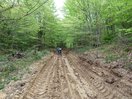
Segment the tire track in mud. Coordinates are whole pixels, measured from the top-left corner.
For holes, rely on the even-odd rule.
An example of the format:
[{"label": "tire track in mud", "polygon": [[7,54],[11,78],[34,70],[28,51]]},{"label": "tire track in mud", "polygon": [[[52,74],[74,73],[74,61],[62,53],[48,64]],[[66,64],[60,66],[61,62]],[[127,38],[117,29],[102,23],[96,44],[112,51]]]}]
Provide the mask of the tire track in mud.
[{"label": "tire track in mud", "polygon": [[[101,78],[94,73],[90,70],[88,68],[84,68],[82,65],[80,69],[79,67],[79,70],[82,70],[86,72],[82,75],[86,75],[87,72],[88,76],[86,76],[87,80],[88,81],[90,81],[88,82],[92,84],[90,85],[94,85],[92,86],[96,88],[93,88],[98,90],[96,91],[100,94],[98,94],[98,98],[103,99],[101,98],[106,99],[122,99],[120,98],[122,97],[118,98],[119,97],[119,93],[116,93],[116,96],[114,92],[113,94],[113,91],[109,88],[107,87],[109,86],[106,86],[102,79],[103,78]],[[77,63],[76,61],[75,64]],[[102,96],[104,97],[99,97]]]},{"label": "tire track in mud", "polygon": [[48,81],[49,81],[51,72],[56,61],[57,60],[55,56],[53,56],[53,58],[47,63],[45,67],[42,68],[42,69],[36,78],[34,83],[31,84],[30,88],[25,91],[27,91],[26,94],[20,99],[39,99],[35,97],[37,97],[37,95],[42,94],[44,94],[45,93]]},{"label": "tire track in mud", "polygon": [[[80,65],[79,65],[77,57],[71,54],[67,56],[69,57],[68,58],[72,65],[73,63],[75,67],[79,69],[77,69],[78,71],[78,73],[79,71],[81,75],[85,77],[82,78],[86,78],[87,83],[91,83],[91,86],[93,86],[93,89],[97,90],[97,93],[100,93],[96,96],[99,98],[96,99],[131,99],[131,96],[127,96],[129,95],[123,93],[120,91],[116,89],[104,82],[104,78],[99,76],[97,72],[97,74],[93,71],[91,69],[84,67],[86,66]],[[99,97],[101,96],[102,96],[104,97]]]},{"label": "tire track in mud", "polygon": [[[65,86],[64,85],[65,90],[64,88],[65,96],[66,98],[70,99],[74,99],[73,90],[72,92],[70,81],[69,81],[67,69],[63,59],[61,57],[62,67],[63,73],[64,79],[63,77],[64,81],[63,82]],[[73,95],[73,96],[72,97],[72,95]]]},{"label": "tire track in mud", "polygon": [[92,71],[88,71],[85,67],[84,69],[83,66],[79,66],[79,64],[77,64],[76,60],[73,60],[74,58],[74,56],[69,56],[69,59],[73,61],[71,61],[71,65],[72,64],[77,67],[75,67],[76,69],[83,78],[85,78],[86,81],[88,81],[86,82],[90,84],[93,90],[93,92],[94,90],[97,96],[95,96],[92,98],[97,97],[97,99],[106,99],[104,95],[104,94],[101,93],[100,90],[97,89],[100,88],[102,89],[102,85],[100,86],[96,85],[96,83],[100,85],[101,81],[100,83],[100,79],[99,81],[97,77],[93,75],[94,74],[90,72]]},{"label": "tire track in mud", "polygon": [[30,85],[24,93],[18,98],[16,99],[129,99],[131,98],[124,97],[122,94],[115,90],[113,90],[103,82],[102,78],[83,66],[80,66],[77,57],[71,54],[65,55],[65,54],[61,56],[55,55],[49,60],[48,60],[46,65],[44,65],[38,74],[35,78],[34,81],[29,84]]},{"label": "tire track in mud", "polygon": [[75,97],[75,98],[72,99],[89,99],[89,95],[88,97],[87,94],[85,93],[87,93],[81,81],[80,82],[80,78],[79,80],[77,76],[74,72],[74,70],[71,66],[67,59],[68,58],[64,58],[64,59],[67,69],[69,73],[69,75],[68,75],[71,86],[72,90],[73,88],[73,93]]}]

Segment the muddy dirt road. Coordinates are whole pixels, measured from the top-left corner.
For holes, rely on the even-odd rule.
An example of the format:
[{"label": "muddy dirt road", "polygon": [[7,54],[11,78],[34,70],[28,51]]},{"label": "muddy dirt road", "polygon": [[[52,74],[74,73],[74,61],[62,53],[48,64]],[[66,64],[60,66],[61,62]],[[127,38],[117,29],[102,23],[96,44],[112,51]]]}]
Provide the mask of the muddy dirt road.
[{"label": "muddy dirt road", "polygon": [[126,92],[126,93],[121,90],[116,89],[113,85],[108,84],[105,82],[104,82],[103,78],[98,75],[99,74],[94,73],[91,69],[87,68],[86,67],[79,64],[79,59],[75,56],[71,54],[67,54],[69,55],[56,56],[58,55],[53,55],[42,68],[34,79],[29,85],[28,87],[23,94],[16,98],[14,99],[132,99],[130,95]]}]

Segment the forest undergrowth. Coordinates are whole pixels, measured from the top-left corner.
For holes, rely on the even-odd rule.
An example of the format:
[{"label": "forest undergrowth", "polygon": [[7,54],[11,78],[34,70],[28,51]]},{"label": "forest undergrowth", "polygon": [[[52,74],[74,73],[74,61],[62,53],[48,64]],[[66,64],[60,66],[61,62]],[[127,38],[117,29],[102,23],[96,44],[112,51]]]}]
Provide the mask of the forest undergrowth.
[{"label": "forest undergrowth", "polygon": [[22,79],[20,78],[24,76],[23,75],[29,72],[30,72],[29,69],[30,65],[37,61],[38,60],[39,60],[44,56],[48,54],[49,52],[48,50],[38,51],[32,50],[30,50],[22,53],[23,55],[24,56],[20,58],[14,57],[13,57],[10,55],[9,54],[3,55],[0,56],[0,90],[2,89],[8,84],[12,81],[16,81]]}]

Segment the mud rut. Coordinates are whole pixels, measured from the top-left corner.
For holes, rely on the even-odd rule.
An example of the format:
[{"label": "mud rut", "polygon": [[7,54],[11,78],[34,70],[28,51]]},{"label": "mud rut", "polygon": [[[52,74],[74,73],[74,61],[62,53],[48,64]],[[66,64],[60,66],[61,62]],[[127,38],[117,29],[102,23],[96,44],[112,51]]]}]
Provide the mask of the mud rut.
[{"label": "mud rut", "polygon": [[78,58],[75,56],[71,54],[69,54],[67,55],[60,56],[54,55],[52,56],[47,63],[43,67],[38,74],[30,84],[30,85],[27,89],[18,99],[132,99],[131,97],[124,93],[119,90],[115,89],[111,86],[105,83],[100,76],[93,72],[89,69],[84,66],[81,66],[78,61]]}]

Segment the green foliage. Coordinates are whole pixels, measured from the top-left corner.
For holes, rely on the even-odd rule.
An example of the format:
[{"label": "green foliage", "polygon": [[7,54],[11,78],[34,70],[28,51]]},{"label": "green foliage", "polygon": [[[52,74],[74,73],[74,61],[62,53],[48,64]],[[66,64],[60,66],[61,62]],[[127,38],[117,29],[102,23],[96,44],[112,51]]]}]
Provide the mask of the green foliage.
[{"label": "green foliage", "polygon": [[[67,14],[66,16],[66,20],[70,21],[69,25],[72,30],[72,32],[70,32],[75,34],[74,37],[74,42],[76,42],[75,46],[99,46],[102,44],[112,43],[117,41],[121,43],[128,44],[132,41],[131,36],[132,38],[132,33],[131,29],[132,25],[132,21],[131,16],[132,18],[132,13],[131,8],[132,10],[132,4],[131,0],[119,0],[121,1],[115,0],[71,0],[67,0],[66,2],[65,9]],[[74,33],[77,33],[78,33],[79,31],[80,35]],[[71,24],[72,22],[72,26]]]},{"label": "green foliage", "polygon": [[4,85],[1,81],[0,84],[0,90],[4,88]]},{"label": "green foliage", "polygon": [[20,59],[14,59],[14,61],[9,61],[6,59],[4,58],[8,56],[2,57],[4,56],[0,57],[2,59],[0,65],[0,89],[3,89],[4,87],[4,85],[8,84],[11,80],[15,81],[21,79],[22,75],[28,72],[29,70],[29,65],[33,63],[32,62],[40,59],[44,56],[48,54],[50,52],[46,50],[44,50],[40,52],[41,51],[36,51],[36,52],[35,54],[34,50],[32,51],[30,50],[24,53],[26,53],[26,57],[25,55],[24,58]]},{"label": "green foliage", "polygon": [[40,59],[45,55],[49,53],[47,50],[45,50],[41,52],[39,51],[38,53],[37,51],[34,57],[35,60],[39,60]]},{"label": "green foliage", "polygon": [[[115,41],[114,39],[116,39],[116,34],[114,33],[103,33],[102,35],[102,39],[103,43],[111,43]],[[111,30],[111,32],[112,32],[112,31]]]},{"label": "green foliage", "polygon": [[5,71],[13,72],[17,70],[17,68],[13,63],[9,63],[11,64],[6,67],[8,68],[5,68]]},{"label": "green foliage", "polygon": [[88,46],[86,47],[87,46],[83,47],[80,47],[73,49],[76,53],[83,53],[90,50],[92,48]]},{"label": "green foliage", "polygon": [[53,0],[19,0],[15,2],[14,1],[10,2],[10,0],[6,0],[6,2],[2,0],[0,6],[0,42],[0,50],[3,51],[9,52],[14,50],[26,50],[31,47],[36,46],[35,48],[39,50],[41,50],[44,48],[51,47],[55,47],[59,46],[64,47],[71,48],[79,46],[88,46],[97,47],[101,45],[101,44],[105,44],[115,42],[120,42],[125,44],[129,44],[132,40],[132,18],[131,20],[132,14],[132,4],[131,0],[119,0],[121,1],[113,0],[68,0],[66,1],[64,10],[65,12],[65,18],[62,20],[58,20],[58,18],[54,15],[55,11],[54,7]]},{"label": "green foliage", "polygon": [[131,66],[132,62],[130,62],[128,63],[124,66],[126,69],[132,70],[132,64]]},{"label": "green foliage", "polygon": [[[0,12],[0,50],[6,52],[10,52],[10,50],[27,50],[27,49],[36,45],[36,48],[38,48],[38,50],[42,49],[43,47],[50,46],[54,47],[56,45],[51,43],[56,39],[54,36],[57,32],[57,20],[54,14],[53,3],[53,1],[51,0],[22,0],[14,1],[6,0],[6,3],[5,1],[1,1]],[[7,50],[4,50],[5,49]]]},{"label": "green foliage", "polygon": [[118,56],[113,54],[108,54],[110,55],[107,55],[105,59],[107,63],[109,63],[118,59],[120,58]]},{"label": "green foliage", "polygon": [[1,55],[0,58],[0,62],[5,61],[7,61],[7,56],[5,55]]}]

